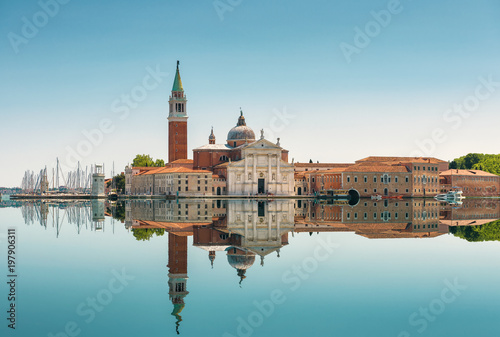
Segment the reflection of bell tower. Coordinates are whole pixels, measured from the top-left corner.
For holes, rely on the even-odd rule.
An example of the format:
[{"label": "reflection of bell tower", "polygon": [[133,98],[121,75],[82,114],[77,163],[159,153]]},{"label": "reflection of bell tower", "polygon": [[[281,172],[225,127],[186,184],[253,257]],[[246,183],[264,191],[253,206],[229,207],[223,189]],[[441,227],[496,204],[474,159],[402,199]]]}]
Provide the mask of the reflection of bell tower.
[{"label": "reflection of bell tower", "polygon": [[187,159],[187,118],[188,120],[187,111],[187,101],[185,96],[179,71],[179,61],[177,61],[177,67],[169,103],[168,130],[168,161],[172,162],[179,159]]},{"label": "reflection of bell tower", "polygon": [[180,314],[184,307],[184,298],[188,293],[186,289],[186,283],[188,278],[187,273],[187,236],[180,236],[170,233],[169,234],[168,264],[169,272],[168,276],[169,292],[169,296],[174,307],[171,315],[175,316],[177,320],[176,323],[176,330],[179,335],[179,326],[182,319]]}]

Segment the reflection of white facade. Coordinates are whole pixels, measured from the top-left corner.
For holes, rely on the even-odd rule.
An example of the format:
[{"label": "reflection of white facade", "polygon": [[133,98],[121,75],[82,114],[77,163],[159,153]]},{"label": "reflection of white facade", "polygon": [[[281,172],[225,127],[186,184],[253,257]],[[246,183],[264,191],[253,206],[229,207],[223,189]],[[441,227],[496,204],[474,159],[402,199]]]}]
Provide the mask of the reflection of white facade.
[{"label": "reflection of white facade", "polygon": [[263,256],[280,249],[283,245],[283,235],[294,230],[294,204],[293,200],[284,200],[256,202],[251,202],[242,200],[236,201],[229,201],[227,205],[227,229],[231,235],[238,234],[242,236],[240,247],[251,251],[258,255]]},{"label": "reflection of white facade", "polygon": [[294,195],[294,170],[293,165],[282,160],[282,148],[262,138],[260,140],[245,147],[241,150],[242,156],[242,160],[230,163],[227,167],[227,186],[229,195],[254,195],[260,193],[270,193],[276,195]]}]

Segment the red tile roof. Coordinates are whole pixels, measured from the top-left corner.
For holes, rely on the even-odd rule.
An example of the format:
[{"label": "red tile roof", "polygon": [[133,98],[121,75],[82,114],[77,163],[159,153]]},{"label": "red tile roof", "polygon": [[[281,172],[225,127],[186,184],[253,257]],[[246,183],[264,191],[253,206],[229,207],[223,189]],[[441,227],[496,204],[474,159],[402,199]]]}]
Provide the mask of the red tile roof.
[{"label": "red tile roof", "polygon": [[197,170],[191,169],[184,167],[171,167],[173,168],[167,167],[162,167],[160,168],[155,168],[158,170],[152,170],[145,172],[140,173],[140,175],[162,174],[171,173],[199,173],[208,174],[208,173],[212,174],[212,172],[207,170]]},{"label": "red tile roof", "polygon": [[385,165],[381,163],[379,164],[374,164],[370,165],[366,164],[360,165],[354,165],[344,169],[344,172],[378,172],[382,173],[391,172],[411,172],[403,165]]},{"label": "red tile roof", "polygon": [[477,176],[495,177],[499,177],[500,176],[491,173],[480,170],[466,170],[458,169],[460,170],[455,169],[451,169],[451,170],[444,171],[440,173],[440,176],[456,175]]},{"label": "red tile roof", "polygon": [[191,159],[179,159],[169,163],[170,164],[188,164],[193,163],[193,160]]},{"label": "red tile roof", "polygon": [[410,163],[408,162],[429,163],[443,163],[447,161],[442,160],[432,157],[396,157],[374,156],[370,156],[356,161],[356,163],[363,162],[405,162]]},{"label": "red tile roof", "polygon": [[148,171],[151,170],[158,169],[158,167],[132,167],[132,171],[133,170]]}]

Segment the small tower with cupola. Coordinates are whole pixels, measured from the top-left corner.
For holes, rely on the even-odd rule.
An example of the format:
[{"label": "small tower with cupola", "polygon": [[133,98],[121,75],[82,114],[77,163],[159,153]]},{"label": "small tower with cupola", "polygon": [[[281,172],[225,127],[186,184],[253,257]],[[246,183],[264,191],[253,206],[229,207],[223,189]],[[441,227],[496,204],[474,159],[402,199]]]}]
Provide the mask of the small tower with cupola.
[{"label": "small tower with cupola", "polygon": [[211,133],[209,136],[209,144],[214,144],[216,143],[216,139],[214,134],[213,132],[213,128],[212,126]]}]

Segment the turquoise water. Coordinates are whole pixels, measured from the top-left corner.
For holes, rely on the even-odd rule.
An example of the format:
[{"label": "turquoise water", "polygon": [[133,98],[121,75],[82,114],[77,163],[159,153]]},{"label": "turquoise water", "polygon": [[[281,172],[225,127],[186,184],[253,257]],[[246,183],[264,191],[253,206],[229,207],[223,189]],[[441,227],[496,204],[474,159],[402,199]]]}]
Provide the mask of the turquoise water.
[{"label": "turquoise water", "polygon": [[[245,201],[192,201],[187,204],[171,202],[129,202],[115,206],[98,202],[70,204],[10,203],[0,209],[1,265],[2,275],[7,281],[7,230],[12,227],[16,232],[16,330],[7,327],[8,293],[6,282],[2,282],[2,336],[174,336],[312,336],[499,336],[500,330],[497,319],[499,313],[500,245],[498,241],[470,242],[451,233],[447,225],[458,219],[464,223],[484,223],[498,215],[500,207],[497,202],[476,201],[453,206],[415,200],[385,203],[362,200],[357,206],[317,204],[276,201],[261,204]],[[411,219],[403,219],[407,212]]]}]

